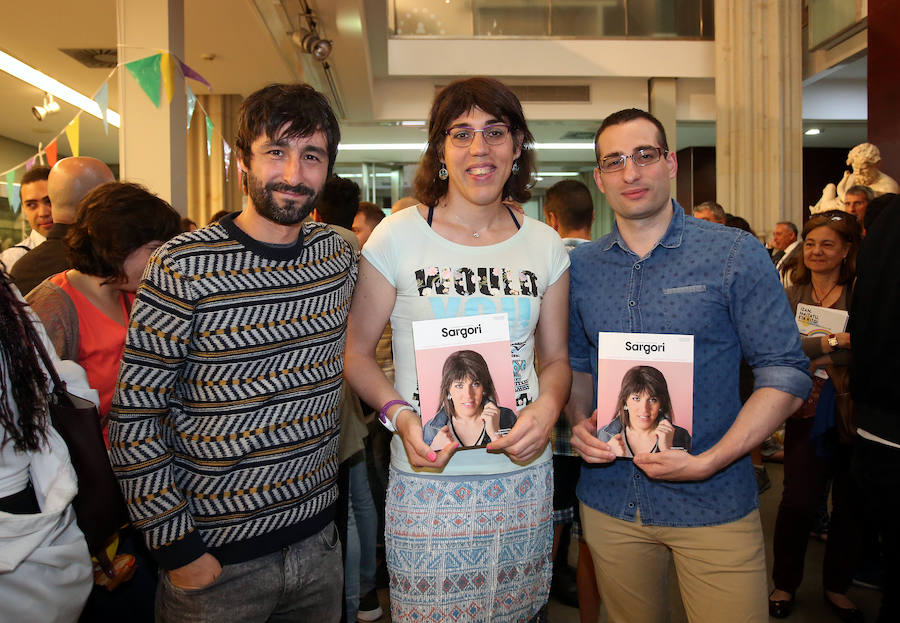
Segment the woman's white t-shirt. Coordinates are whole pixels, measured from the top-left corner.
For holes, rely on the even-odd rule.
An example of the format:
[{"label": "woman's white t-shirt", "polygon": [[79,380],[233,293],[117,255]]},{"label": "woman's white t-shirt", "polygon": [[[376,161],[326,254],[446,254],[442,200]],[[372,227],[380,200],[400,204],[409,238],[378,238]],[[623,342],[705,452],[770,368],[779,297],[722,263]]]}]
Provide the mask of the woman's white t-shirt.
[{"label": "woman's white t-shirt", "polygon": [[[363,255],[397,291],[396,302],[390,318],[395,372],[395,386],[402,397],[415,407],[419,407],[413,338],[411,325],[413,321],[497,313],[508,313],[517,411],[533,402],[539,394],[538,380],[534,365],[534,336],[544,292],[564,274],[569,265],[568,255],[558,234],[542,222],[517,214],[522,227],[515,235],[497,244],[479,247],[462,245],[447,240],[435,233],[414,206],[387,217],[374,230],[363,249]],[[440,474],[449,475],[490,474],[510,472],[522,468],[503,453],[489,453],[483,448],[457,451]],[[392,466],[407,473],[415,471],[409,463],[399,435],[392,440]],[[550,445],[531,465],[550,460]]]}]

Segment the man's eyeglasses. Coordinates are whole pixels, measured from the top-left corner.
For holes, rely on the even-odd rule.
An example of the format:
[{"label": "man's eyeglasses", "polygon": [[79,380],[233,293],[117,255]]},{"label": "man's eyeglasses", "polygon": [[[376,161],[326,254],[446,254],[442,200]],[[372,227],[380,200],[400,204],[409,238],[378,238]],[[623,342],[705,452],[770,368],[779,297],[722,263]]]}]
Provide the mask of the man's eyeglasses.
[{"label": "man's eyeglasses", "polygon": [[511,131],[510,125],[505,124],[490,124],[481,129],[477,129],[465,126],[458,126],[445,131],[450,138],[451,142],[454,146],[462,148],[470,146],[474,139],[476,133],[481,132],[485,143],[489,145],[499,145],[505,142]]},{"label": "man's eyeglasses", "polygon": [[635,165],[643,167],[658,162],[662,156],[666,156],[669,152],[657,147],[646,147],[635,150],[631,155],[626,154],[612,155],[601,158],[598,162],[600,171],[606,173],[616,172],[624,169],[626,165],[626,161],[629,157]]}]

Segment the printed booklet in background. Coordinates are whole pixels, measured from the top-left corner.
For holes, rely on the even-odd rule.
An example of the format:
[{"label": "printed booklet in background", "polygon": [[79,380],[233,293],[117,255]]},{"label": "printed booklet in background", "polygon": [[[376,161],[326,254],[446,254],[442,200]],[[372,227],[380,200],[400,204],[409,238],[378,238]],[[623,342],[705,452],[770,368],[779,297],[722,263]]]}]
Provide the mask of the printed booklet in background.
[{"label": "printed booklet in background", "polygon": [[671,449],[690,451],[692,434],[694,335],[660,334],[612,333],[599,332],[598,341],[597,437],[610,445],[619,457],[629,459],[639,452],[655,452]]},{"label": "printed booklet in background", "polygon": [[516,419],[514,383],[507,313],[418,321],[412,323],[424,441],[437,451],[452,442],[459,442],[461,447],[481,447],[509,431]]},{"label": "printed booklet in background", "polygon": [[[826,336],[846,331],[849,315],[847,311],[810,305],[801,303],[797,307],[795,319],[800,334],[804,336]],[[814,374],[823,379],[828,379],[826,371],[820,368]]]}]

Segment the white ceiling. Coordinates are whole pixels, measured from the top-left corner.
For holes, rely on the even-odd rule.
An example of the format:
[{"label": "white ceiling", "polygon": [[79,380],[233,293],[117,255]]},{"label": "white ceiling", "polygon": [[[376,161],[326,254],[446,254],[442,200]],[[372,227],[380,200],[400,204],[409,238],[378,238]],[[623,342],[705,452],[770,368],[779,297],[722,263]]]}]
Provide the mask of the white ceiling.
[{"label": "white ceiling", "polygon": [[[184,61],[212,83],[212,93],[247,94],[269,82],[306,80],[321,90],[328,90],[320,65],[290,44],[288,33],[300,24],[301,0],[184,0]],[[334,41],[334,52],[329,60],[347,119],[342,125],[344,143],[425,142],[422,129],[396,127],[397,119],[376,119],[377,99],[375,83],[387,77],[387,0],[311,0],[322,35]],[[60,48],[116,48],[116,0],[43,0],[38,10],[32,2],[6,2],[0,24],[0,49],[91,97],[108,76],[109,69],[89,69],[62,52]],[[62,111],[38,123],[31,114],[31,107],[41,102],[42,92],[0,71],[0,135],[33,147],[51,141],[75,115],[78,109],[61,102]],[[107,137],[100,121],[88,115],[81,115],[81,152],[113,163],[118,161],[117,130],[111,126]],[[530,124],[538,142],[559,142],[567,132],[593,132],[599,119],[541,119]],[[827,131],[815,139],[824,146],[853,144],[865,138],[865,122],[832,119],[822,125]],[[418,160],[416,151],[341,152],[339,162],[409,163]],[[591,164],[591,151],[541,151],[539,160],[549,169]],[[713,121],[679,127],[679,146],[715,144]],[[865,66],[855,63],[829,77],[844,80],[865,80]],[[110,105],[114,110],[118,91],[116,78],[110,81]],[[202,85],[193,83],[195,93],[206,92]],[[60,140],[61,153],[67,151],[67,140]],[[0,171],[17,163],[0,162]],[[417,118],[424,119],[428,112],[423,106]],[[446,82],[450,77],[433,78],[433,82]]]}]

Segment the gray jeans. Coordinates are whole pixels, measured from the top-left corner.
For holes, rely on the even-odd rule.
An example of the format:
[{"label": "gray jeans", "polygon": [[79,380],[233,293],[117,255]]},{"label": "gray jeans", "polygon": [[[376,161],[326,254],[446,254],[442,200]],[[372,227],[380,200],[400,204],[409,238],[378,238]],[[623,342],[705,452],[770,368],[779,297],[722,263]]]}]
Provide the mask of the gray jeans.
[{"label": "gray jeans", "polygon": [[335,623],[340,620],[343,577],[340,545],[335,525],[331,523],[319,533],[274,553],[244,562],[223,566],[221,574],[212,585],[196,590],[184,590],[174,586],[164,570],[161,574],[156,595],[156,622],[164,623],[231,623],[314,621],[318,623]]}]

